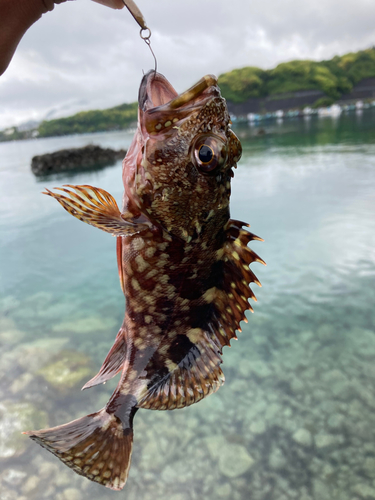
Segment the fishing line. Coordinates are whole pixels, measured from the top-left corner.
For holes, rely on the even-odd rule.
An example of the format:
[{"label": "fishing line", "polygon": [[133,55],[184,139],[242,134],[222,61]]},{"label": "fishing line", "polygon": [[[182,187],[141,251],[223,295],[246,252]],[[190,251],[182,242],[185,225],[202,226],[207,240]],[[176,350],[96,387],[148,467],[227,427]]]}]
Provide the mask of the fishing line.
[{"label": "fishing line", "polygon": [[124,5],[125,5],[135,20],[141,28],[140,32],[140,36],[145,42],[148,46],[153,56],[155,65],[154,69],[154,73],[156,76],[157,68],[157,60],[155,55],[151,46],[151,30],[147,25],[144,17],[140,10],[137,6],[133,0],[123,0]]}]

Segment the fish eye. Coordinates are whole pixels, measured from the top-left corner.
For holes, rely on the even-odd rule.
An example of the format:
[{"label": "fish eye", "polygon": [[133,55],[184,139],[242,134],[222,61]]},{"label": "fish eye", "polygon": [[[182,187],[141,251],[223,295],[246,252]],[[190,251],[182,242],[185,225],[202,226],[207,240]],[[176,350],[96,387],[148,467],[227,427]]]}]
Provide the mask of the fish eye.
[{"label": "fish eye", "polygon": [[198,169],[204,173],[210,173],[223,166],[227,158],[227,145],[221,138],[214,135],[206,135],[204,136],[200,136],[195,142],[193,149],[193,158]]},{"label": "fish eye", "polygon": [[202,163],[203,164],[208,164],[212,162],[215,156],[213,149],[209,146],[205,144],[204,144],[200,146],[200,147],[198,155],[199,159]]}]

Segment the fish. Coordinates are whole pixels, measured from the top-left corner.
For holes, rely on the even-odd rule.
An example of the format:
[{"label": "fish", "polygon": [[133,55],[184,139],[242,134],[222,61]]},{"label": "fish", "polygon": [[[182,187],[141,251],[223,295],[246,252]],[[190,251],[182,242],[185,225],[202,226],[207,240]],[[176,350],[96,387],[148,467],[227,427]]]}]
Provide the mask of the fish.
[{"label": "fish", "polygon": [[216,392],[225,381],[221,367],[223,346],[228,346],[240,329],[240,321],[247,321],[245,312],[252,309],[248,299],[257,300],[249,284],[261,284],[249,266],[254,262],[266,264],[247,244],[252,240],[264,240],[248,231],[249,224],[230,218],[229,205],[233,172],[242,154],[240,141],[232,130],[226,102],[222,96],[215,75],[206,75],[187,91],[179,95],[163,75],[151,69],[142,79],[139,90],[138,125],[131,145],[123,162],[122,177],[124,188],[123,204],[121,212],[113,196],[102,189],[88,185],[67,185],[44,192],[54,198],[73,216],[116,237],[117,262],[121,287],[126,299],[125,317],[114,343],[97,375],[85,384],[83,390],[104,383],[120,372],[122,377],[105,407],[97,412],[53,428],[25,432],[35,441],[58,457],[65,465],[89,479],[114,490],[121,490],[127,481],[133,445],[133,419],[138,409],[169,410],[187,407]]}]

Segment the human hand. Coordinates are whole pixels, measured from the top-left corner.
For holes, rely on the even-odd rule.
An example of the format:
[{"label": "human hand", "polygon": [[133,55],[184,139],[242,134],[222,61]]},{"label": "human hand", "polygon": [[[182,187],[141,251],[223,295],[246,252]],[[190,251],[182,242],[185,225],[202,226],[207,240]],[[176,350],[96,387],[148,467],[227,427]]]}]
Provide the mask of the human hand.
[{"label": "human hand", "polygon": [[[0,75],[6,70],[20,41],[27,30],[45,13],[53,9],[55,5],[67,1],[65,0],[0,0]],[[92,0],[113,9],[120,9],[124,7],[123,0]]]}]

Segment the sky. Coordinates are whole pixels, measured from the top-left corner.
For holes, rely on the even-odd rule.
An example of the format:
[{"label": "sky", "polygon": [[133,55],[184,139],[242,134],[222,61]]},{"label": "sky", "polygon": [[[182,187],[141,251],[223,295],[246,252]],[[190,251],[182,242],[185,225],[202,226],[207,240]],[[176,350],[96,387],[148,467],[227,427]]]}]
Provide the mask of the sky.
[{"label": "sky", "polygon": [[[375,45],[375,0],[136,0],[152,32],[151,43],[158,60],[158,70],[166,76],[178,92],[185,90],[207,73],[219,74],[245,66],[257,66],[265,69],[275,67],[278,63],[296,59],[325,59],[370,47]],[[24,36],[8,69],[0,78],[0,129],[33,120],[49,119],[70,115],[81,110],[105,108],[137,100],[138,89],[142,74],[153,67],[153,59],[146,44],[139,38],[139,27],[126,9],[113,10],[88,0],[73,0],[56,6],[54,10],[44,15]]]}]

